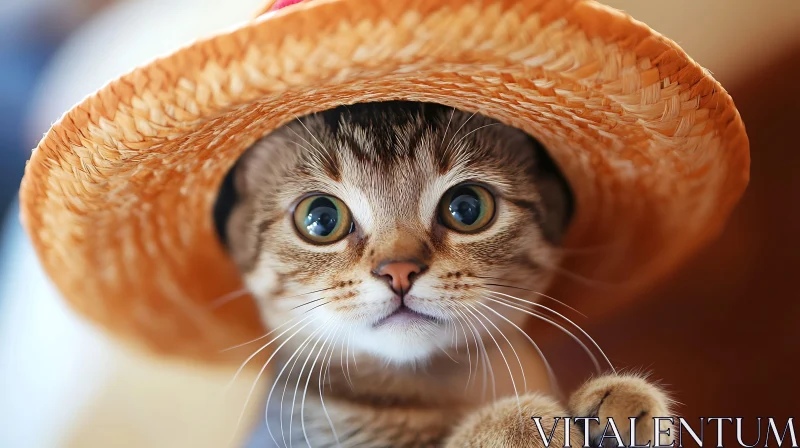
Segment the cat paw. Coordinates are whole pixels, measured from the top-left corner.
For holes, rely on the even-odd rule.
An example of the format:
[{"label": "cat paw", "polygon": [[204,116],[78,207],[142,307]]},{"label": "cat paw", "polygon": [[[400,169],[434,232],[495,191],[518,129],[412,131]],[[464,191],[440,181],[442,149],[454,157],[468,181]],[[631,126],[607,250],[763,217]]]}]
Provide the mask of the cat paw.
[{"label": "cat paw", "polygon": [[[663,390],[640,376],[634,375],[608,375],[590,380],[578,389],[571,397],[569,401],[570,414],[574,417],[595,417],[600,420],[589,422],[591,446],[603,446],[616,447],[618,443],[610,426],[606,432],[610,417],[626,447],[631,443],[631,418],[635,418],[634,430],[636,445],[644,445],[655,439],[655,417],[671,417],[670,406],[673,402]],[[669,444],[672,440],[671,424],[668,420],[659,422],[660,431],[670,430],[670,436],[662,434],[659,438],[660,445]],[[583,430],[584,425],[581,421],[578,425]],[[604,432],[607,437],[603,438]]]},{"label": "cat paw", "polygon": [[[516,397],[508,397],[481,408],[469,414],[458,424],[445,443],[444,448],[543,448],[545,445],[532,417],[541,417],[541,427],[546,437],[550,437],[554,424],[554,417],[567,416],[562,406],[552,399],[542,395],[528,394],[519,397],[519,403]],[[549,447],[564,447],[564,422],[560,419],[553,432]],[[570,441],[582,441],[582,435],[577,427],[571,426]]]}]

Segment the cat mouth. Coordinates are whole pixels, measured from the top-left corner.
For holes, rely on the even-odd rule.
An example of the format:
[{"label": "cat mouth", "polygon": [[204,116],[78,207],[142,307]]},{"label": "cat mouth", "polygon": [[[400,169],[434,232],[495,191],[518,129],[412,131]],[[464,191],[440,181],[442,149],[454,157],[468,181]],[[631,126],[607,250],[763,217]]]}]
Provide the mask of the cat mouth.
[{"label": "cat mouth", "polygon": [[403,304],[402,304],[391,313],[381,319],[373,325],[374,328],[378,328],[392,326],[410,325],[415,323],[424,322],[429,322],[438,323],[438,319],[434,317],[414,310]]}]

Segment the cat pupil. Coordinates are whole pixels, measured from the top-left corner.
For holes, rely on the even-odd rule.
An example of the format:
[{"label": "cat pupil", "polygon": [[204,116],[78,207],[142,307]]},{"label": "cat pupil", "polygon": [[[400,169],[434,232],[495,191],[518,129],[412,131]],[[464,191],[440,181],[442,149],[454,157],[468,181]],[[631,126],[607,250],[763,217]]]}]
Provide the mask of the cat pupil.
[{"label": "cat pupil", "polygon": [[315,200],[310,204],[308,214],[304,220],[304,224],[311,235],[324,237],[333,232],[336,227],[338,219],[338,210],[330,199],[322,197]]},{"label": "cat pupil", "polygon": [[449,211],[456,220],[466,225],[472,225],[480,218],[481,205],[480,201],[475,193],[468,189],[455,192],[454,197],[449,205]]}]

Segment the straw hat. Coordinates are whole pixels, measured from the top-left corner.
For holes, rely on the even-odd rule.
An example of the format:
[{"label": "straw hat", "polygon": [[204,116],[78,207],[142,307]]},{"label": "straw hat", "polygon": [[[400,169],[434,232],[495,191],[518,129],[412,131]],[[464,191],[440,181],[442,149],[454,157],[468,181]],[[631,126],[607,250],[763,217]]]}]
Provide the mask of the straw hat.
[{"label": "straw hat", "polygon": [[608,311],[667,273],[718,232],[748,183],[749,151],[744,125],[727,92],[673,42],[622,13],[589,0],[321,0],[299,3],[285,0],[267,4],[264,14],[232,30],[195,43],[116,79],[67,112],[42,139],[28,164],[21,192],[22,218],[44,266],[66,299],[80,312],[118,336],[158,353],[207,360],[221,360],[220,350],[265,333],[252,301],[245,298],[217,307],[215,301],[243,286],[216,235],[211,212],[221,180],[240,154],[263,135],[298,116],[344,104],[393,99],[435,102],[481,113],[527,131],[542,142],[562,168],[576,195],[576,215],[567,237],[567,260],[551,293],[593,315]]}]

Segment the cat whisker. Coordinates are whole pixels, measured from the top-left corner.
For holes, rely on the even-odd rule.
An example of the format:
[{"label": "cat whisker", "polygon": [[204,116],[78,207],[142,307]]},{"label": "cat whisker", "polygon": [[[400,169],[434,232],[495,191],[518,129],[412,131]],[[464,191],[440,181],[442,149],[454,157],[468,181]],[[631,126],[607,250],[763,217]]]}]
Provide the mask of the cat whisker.
[{"label": "cat whisker", "polygon": [[352,337],[352,328],[350,328],[348,332],[348,336],[347,349],[345,355],[347,376],[348,380],[351,390],[353,390],[352,376],[351,376],[349,363]]},{"label": "cat whisker", "polygon": [[446,149],[449,149],[451,144],[452,144],[454,138],[463,128],[477,113],[477,111],[475,111],[469,116],[455,132],[451,138]]},{"label": "cat whisker", "polygon": [[[251,360],[275,341],[283,335],[302,322],[312,316],[307,317],[302,319],[276,336],[253,353],[243,362],[235,373],[231,381],[228,385],[226,389],[230,387],[236,380],[239,375],[245,367],[247,363]],[[307,322],[301,329],[308,325],[311,322]]]},{"label": "cat whisker", "polygon": [[358,372],[359,370],[355,353],[355,347],[354,347],[351,353],[351,354],[354,364],[356,371]]},{"label": "cat whisker", "polygon": [[[467,391],[471,383],[472,377],[472,364],[470,348],[468,337],[463,322],[463,318],[459,310],[454,307],[450,308],[455,314],[454,318],[457,322],[461,328],[462,332],[464,336],[464,343],[466,348],[468,359],[468,369],[469,367],[468,378],[465,387],[465,392]],[[458,347],[457,338],[456,340],[456,347]],[[448,300],[451,304],[454,301]],[[454,334],[456,331],[454,329]]]},{"label": "cat whisker", "polygon": [[479,127],[462,136],[459,140],[455,143],[454,148],[458,148],[460,143],[467,137],[472,134],[481,129],[500,124],[498,123],[491,123]]},{"label": "cat whisker", "polygon": [[[589,349],[583,341],[562,325],[543,314],[537,311],[533,311],[527,308],[524,308],[525,305],[530,305],[533,303],[527,303],[524,305],[520,305],[504,297],[500,296],[494,297],[484,296],[484,298],[491,301],[522,312],[530,315],[546,322],[556,327],[580,345],[592,362],[594,367],[597,372],[601,371],[599,363],[593,352]],[[493,292],[494,291],[487,290],[487,292]]]},{"label": "cat whisker", "polygon": [[[295,405],[299,389],[299,386],[307,365],[311,357],[320,341],[321,338],[316,338],[304,361],[298,374],[293,395],[289,416],[289,445],[291,448],[293,444],[292,431]],[[329,320],[324,325],[320,327],[320,330],[328,330]],[[303,396],[302,400],[304,400]]]},{"label": "cat whisker", "polygon": [[[324,379],[323,372],[327,372],[327,367],[322,367],[318,376],[318,381],[319,395],[322,408],[330,427],[337,446],[341,446],[340,442],[333,423],[325,404],[323,396],[324,388]],[[325,363],[325,357],[328,356],[328,352],[332,356],[336,340],[334,338],[323,356],[323,366]],[[341,328],[341,324],[335,328],[333,336],[338,336],[339,329]],[[306,442],[309,441],[304,428],[304,434],[306,437]],[[328,367],[330,364],[330,358],[328,358]],[[305,421],[301,416],[301,422]],[[309,373],[309,380],[310,378],[311,370]],[[309,386],[307,382],[306,387]],[[313,365],[312,370],[313,372]],[[302,409],[301,414],[302,416]]]},{"label": "cat whisker", "polygon": [[455,108],[452,108],[451,114],[449,118],[448,122],[446,126],[442,140],[440,144],[440,147],[444,145],[444,142],[447,136],[448,131],[453,118],[456,110]]},{"label": "cat whisker", "polygon": [[[337,335],[337,339],[332,343],[325,371],[325,375],[323,377],[323,384],[327,377],[328,383],[328,388],[332,391],[333,389],[331,369],[332,363],[332,359],[336,350],[335,346],[339,339],[340,332],[337,330],[336,337]],[[341,337],[342,344],[340,344],[340,353],[343,348],[344,338],[345,340],[343,331]]]},{"label": "cat whisker", "polygon": [[451,334],[450,341],[450,346],[455,348],[456,354],[457,356],[459,353],[459,347],[457,343],[457,335],[455,327],[455,323],[453,319],[448,319],[445,321],[446,327],[446,331]]},{"label": "cat whisker", "polygon": [[[308,436],[305,424],[304,411],[308,388],[313,373],[317,363],[331,336],[338,326],[333,328],[326,334],[325,338],[310,367],[306,376],[306,381],[304,386],[303,393],[301,400],[300,414],[301,426],[305,441],[310,448],[311,445]],[[312,354],[314,349],[312,347]],[[301,374],[302,376],[302,369]],[[291,425],[290,430],[291,432]]]},{"label": "cat whisker", "polygon": [[[317,143],[320,146],[315,147],[318,151],[318,155],[323,158],[326,158],[328,163],[335,164],[335,162],[332,158],[329,151],[326,151],[325,146],[319,140],[300,119],[295,116],[296,121],[300,124]],[[291,131],[299,138],[301,139],[309,145],[314,146],[307,140],[295,132],[291,127],[286,127]]]},{"label": "cat whisker", "polygon": [[242,347],[253,343],[263,339],[267,337],[280,329],[285,326],[295,321],[301,317],[295,317],[285,322],[261,336],[243,343],[238,344],[224,349],[220,350],[221,353],[237,349]]},{"label": "cat whisker", "polygon": [[[562,314],[544,305],[534,302],[528,302],[532,305],[546,310],[556,315],[570,324],[581,332],[585,337],[589,339],[594,346],[601,354],[614,373],[617,373],[613,365],[604,352],[596,342],[584,329]],[[492,294],[499,295],[510,298],[514,300],[526,302],[525,300],[511,295],[495,291],[490,291]]]},{"label": "cat whisker", "polygon": [[446,331],[451,334],[451,340],[449,346],[455,348],[456,356],[460,355],[460,350],[458,342],[458,336],[455,319],[445,319],[446,325]]},{"label": "cat whisker", "polygon": [[[292,361],[291,366],[286,378],[281,396],[279,415],[281,419],[281,436],[285,447],[286,445],[286,437],[284,431],[283,406],[286,400],[286,393],[288,385],[292,377],[292,373],[304,350],[308,347],[311,342],[311,340],[324,331],[331,319],[329,318],[324,324],[316,329],[305,339],[301,345],[296,348],[292,355],[284,366],[284,370],[289,361]],[[294,410],[294,400],[289,413],[289,421],[291,423]],[[291,432],[289,435],[291,443]],[[298,383],[299,381],[300,375],[298,375]]]},{"label": "cat whisker", "polygon": [[493,393],[495,395],[494,386],[494,377],[492,365],[488,359],[488,355],[479,331],[472,322],[472,319],[469,319],[472,330],[476,337],[476,349],[480,346],[480,352],[482,362],[481,366],[482,370],[482,399],[485,399],[489,379],[491,378]]},{"label": "cat whisker", "polygon": [[[287,343],[306,326],[313,322],[315,319],[308,322],[296,331],[288,338],[279,345],[262,366],[260,370],[252,384],[237,421],[236,428],[238,429],[244,416],[244,414],[251,399],[254,391],[261,377],[269,364],[283,346]],[[248,362],[245,361],[235,375],[234,380],[244,366]],[[248,361],[259,352],[265,348],[268,343],[251,356]]]},{"label": "cat whisker", "polygon": [[277,447],[278,443],[271,430],[268,417],[269,405],[276,386],[287,367],[289,368],[281,397],[279,415],[282,442],[283,441],[286,447],[286,441],[283,424],[284,420],[283,415],[283,406],[285,399],[286,386],[291,378],[291,373],[299,358],[298,354],[306,347],[308,343],[320,330],[316,329],[301,342],[284,364],[278,374],[274,379],[268,395],[265,407],[265,419],[269,435]]},{"label": "cat whisker", "polygon": [[[482,355],[484,362],[484,366],[488,371],[489,377],[492,384],[492,401],[497,401],[496,384],[496,379],[493,370],[493,366],[488,357],[488,352],[477,328],[475,328],[473,323],[473,327],[478,335],[477,339],[480,344]],[[485,328],[491,337],[491,334],[488,329],[466,305],[462,303],[461,305],[462,309],[466,311],[480,324]]]},{"label": "cat whisker", "polygon": [[[315,147],[310,146],[311,144],[307,140],[303,139],[308,145],[304,145],[298,142],[294,141],[289,142],[306,151],[310,154],[316,157],[319,161],[324,162],[324,159],[328,158],[323,154],[324,153]],[[294,134],[301,138],[295,131],[290,128],[288,129],[294,133]]]},{"label": "cat whisker", "polygon": [[578,283],[606,292],[613,293],[622,289],[622,284],[615,284],[591,279],[573,272],[555,264],[542,263],[542,266],[552,271]]},{"label": "cat whisker", "polygon": [[[459,345],[457,342],[458,337],[455,329],[455,325],[454,324],[452,325],[448,325],[447,328],[447,332],[452,331],[451,335],[450,346],[454,347],[456,352],[456,355],[460,355],[459,350]],[[451,326],[453,327],[451,331]]]},{"label": "cat whisker", "polygon": [[528,390],[526,377],[524,371],[524,367],[518,354],[513,345],[500,328],[488,317],[475,307],[471,304],[471,308],[485,318],[492,326],[503,338],[511,349],[516,358],[522,374],[523,378],[523,389],[524,391]]},{"label": "cat whisker", "polygon": [[441,351],[453,362],[457,364],[459,364],[457,360],[452,357],[444,348],[438,345],[437,344],[437,348]]},{"label": "cat whisker", "polygon": [[[345,370],[345,364],[350,362],[348,356],[349,352],[349,346],[350,338],[352,331],[352,327],[348,329],[346,336],[342,338],[342,343],[340,349],[340,367],[342,371],[343,376],[347,382],[351,390],[353,390],[353,385],[349,376],[349,374]],[[347,342],[347,345],[345,349],[345,342]]]},{"label": "cat whisker", "polygon": [[503,314],[489,306],[481,302],[476,302],[480,305],[486,308],[514,327],[516,329],[529,341],[541,358],[548,374],[548,379],[552,387],[557,394],[560,394],[560,388],[559,388],[556,376],[550,364],[541,349],[529,335],[517,325],[506,317]]},{"label": "cat whisker", "polygon": [[[495,344],[507,368],[517,401],[519,411],[522,416],[521,403],[519,393],[513,373],[509,363],[504,353],[497,340],[486,326],[481,319],[476,317],[476,320],[483,326],[487,333]],[[479,314],[491,324],[505,339],[516,355],[516,352],[511,344],[499,328],[495,325],[482,313],[478,309],[472,305],[467,304],[468,307]],[[520,368],[524,370],[524,369],[520,360]],[[518,362],[520,358],[517,356]]]},{"label": "cat whisker", "polygon": [[322,297],[308,301],[305,302],[299,305],[293,307],[289,310],[294,310],[301,307],[309,305],[309,304],[317,302],[326,299],[326,297]]},{"label": "cat whisker", "polygon": [[[476,334],[469,318],[461,309],[462,305],[454,300],[450,300],[449,302],[454,305],[452,309],[460,318],[472,336],[472,341],[475,347],[475,377],[471,377],[471,371],[466,385],[465,386],[465,393],[468,389],[472,380],[473,382],[476,377],[480,361],[480,357],[481,353],[479,349],[478,341],[478,337]],[[469,355],[469,340],[465,333],[465,345],[467,345]],[[484,385],[482,393],[485,398],[485,393],[486,389],[485,384],[485,375],[484,377]]]},{"label": "cat whisker", "polygon": [[[467,352],[469,368],[470,368],[470,375],[471,373],[472,365],[471,358],[471,354],[469,346],[469,341],[463,321],[463,318],[458,314],[454,316],[455,321],[461,329],[461,332],[464,337],[464,345]],[[458,341],[458,329],[454,326],[454,330],[453,330],[456,335],[455,344],[458,349],[459,344]]]},{"label": "cat whisker", "polygon": [[[485,398],[487,389],[486,380],[487,374],[485,364],[480,365],[480,361],[482,357],[482,353],[479,348],[479,337],[476,333],[475,327],[471,323],[471,319],[460,309],[462,305],[454,301],[452,302],[457,306],[453,309],[462,317],[464,322],[472,335],[475,348],[475,372],[476,378],[479,366],[483,368],[482,382],[482,398]],[[469,386],[469,380],[465,389],[465,392]]]},{"label": "cat whisker", "polygon": [[[506,288],[526,291],[551,300],[567,308],[588,319],[588,316],[582,313],[578,310],[571,306],[549,295],[540,292],[535,290],[530,289],[512,285],[495,283],[484,283],[485,286],[493,286]],[[507,279],[496,277],[492,277],[476,276],[476,278],[492,280],[511,281]]]},{"label": "cat whisker", "polygon": [[303,312],[305,314],[309,313],[314,310],[330,303],[332,302],[330,301],[328,301],[321,304],[319,304]]},{"label": "cat whisker", "polygon": [[223,295],[218,298],[211,301],[210,305],[212,309],[216,309],[240,297],[247,295],[250,291],[246,288],[241,288],[241,289],[230,292]]},{"label": "cat whisker", "polygon": [[594,367],[597,372],[601,371],[599,363],[591,350],[576,336],[563,326],[542,314],[528,309],[519,307],[503,298],[494,298],[486,296],[486,299],[490,301],[522,312],[544,321],[556,327],[576,342],[585,352],[592,362]]},{"label": "cat whisker", "polygon": [[[506,336],[503,331],[499,328],[485,315],[473,305],[469,305],[472,309],[480,314],[496,329],[505,340],[517,359],[523,379],[524,388],[523,392],[528,391],[524,367],[514,346]],[[524,417],[521,406],[519,395],[512,371],[503,351],[495,339],[493,339],[507,367],[516,396],[518,406],[520,429],[520,435],[524,434]],[[480,302],[476,302],[492,311],[496,311],[486,305]],[[499,313],[494,313],[503,318],[508,322],[512,323]],[[547,362],[542,354],[542,358],[546,364]]]},{"label": "cat whisker", "polygon": [[323,292],[334,289],[336,287],[326,287],[328,288],[324,288],[316,290],[298,294],[290,296],[280,297],[281,300],[289,299],[317,293]]},{"label": "cat whisker", "polygon": [[451,146],[455,137],[463,128],[477,113],[477,111],[472,113],[468,119],[463,122],[462,125],[458,128],[449,141],[447,146],[444,151],[443,151],[445,155],[447,155],[451,148]]},{"label": "cat whisker", "polygon": [[[475,377],[477,377],[477,373],[479,365],[480,359],[480,353],[478,343],[479,335],[475,331],[474,327],[469,324],[469,320],[467,315],[461,310],[457,310],[462,317],[463,322],[469,330],[472,336],[475,349]],[[467,347],[469,347],[469,341],[466,342]],[[484,374],[485,377],[485,371]]]},{"label": "cat whisker", "polygon": [[294,116],[296,120],[309,134],[317,143],[318,144],[320,149],[323,150],[325,149],[325,145],[321,142],[299,118],[296,115]]},{"label": "cat whisker", "polygon": [[[349,379],[346,374],[345,369],[345,342],[347,342],[352,329],[348,327],[348,332],[342,339],[340,349],[340,359],[339,363],[342,373],[342,375],[349,384]],[[352,391],[352,384],[351,389]]]}]

